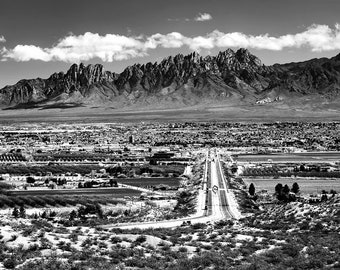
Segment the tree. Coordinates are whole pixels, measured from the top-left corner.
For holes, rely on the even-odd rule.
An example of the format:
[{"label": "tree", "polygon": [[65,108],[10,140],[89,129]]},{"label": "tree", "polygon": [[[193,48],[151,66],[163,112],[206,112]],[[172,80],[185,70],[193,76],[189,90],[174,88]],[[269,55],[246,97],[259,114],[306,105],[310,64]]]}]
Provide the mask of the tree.
[{"label": "tree", "polygon": [[119,186],[118,185],[117,181],[112,178],[109,180],[109,184],[112,188],[114,186],[115,187]]},{"label": "tree", "polygon": [[24,206],[22,206],[24,205],[20,206],[20,213],[19,214],[21,218],[25,218],[26,214],[26,212]]},{"label": "tree", "polygon": [[102,208],[101,207],[98,203],[95,204],[96,212],[96,213],[101,220],[103,217],[104,217]]},{"label": "tree", "polygon": [[290,191],[290,189],[288,185],[287,184],[283,187],[282,192],[286,195],[288,195]]},{"label": "tree", "polygon": [[73,221],[77,216],[77,214],[75,210],[73,210],[70,212],[69,219],[71,221]]},{"label": "tree", "polygon": [[275,187],[275,191],[276,195],[280,195],[282,193],[283,185],[280,183],[278,183]]},{"label": "tree", "polygon": [[145,235],[140,235],[136,238],[135,243],[136,243],[140,244],[146,241],[146,239],[147,239]]},{"label": "tree", "polygon": [[85,215],[87,214],[85,206],[80,206],[78,209],[78,217],[82,219],[85,219]]},{"label": "tree", "polygon": [[26,182],[30,184],[36,183],[35,182],[35,178],[31,176],[29,176],[26,178]]},{"label": "tree", "polygon": [[54,211],[50,211],[49,214],[50,219],[51,218],[56,217],[57,213]]},{"label": "tree", "polygon": [[249,194],[252,196],[256,195],[255,194],[255,187],[253,183],[251,183],[249,187]]},{"label": "tree", "polygon": [[88,181],[84,183],[84,188],[92,188],[93,186],[93,182],[95,181],[90,181],[92,182]]},{"label": "tree", "polygon": [[41,214],[41,218],[47,218],[47,212],[45,211]]},{"label": "tree", "polygon": [[18,218],[20,213],[19,212],[18,208],[16,207],[15,206],[12,212],[12,216],[16,218]]},{"label": "tree", "polygon": [[332,194],[332,197],[336,197],[334,196],[338,193],[334,190],[332,189],[330,190],[330,194]]},{"label": "tree", "polygon": [[298,183],[294,182],[292,186],[292,187],[291,191],[296,194],[300,191],[300,189]]}]

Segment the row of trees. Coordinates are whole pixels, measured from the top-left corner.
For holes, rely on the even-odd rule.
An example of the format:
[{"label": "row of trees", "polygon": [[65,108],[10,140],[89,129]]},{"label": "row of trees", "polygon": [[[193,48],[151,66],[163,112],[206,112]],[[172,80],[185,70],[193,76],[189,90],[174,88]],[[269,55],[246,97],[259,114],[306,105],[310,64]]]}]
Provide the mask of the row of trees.
[{"label": "row of trees", "polygon": [[340,172],[334,171],[327,171],[321,170],[319,166],[318,169],[307,169],[302,165],[299,167],[297,167],[290,171],[280,171],[279,168],[275,167],[261,168],[247,168],[243,173],[244,176],[272,176],[277,178],[280,177],[289,177],[293,176],[304,177],[318,177],[335,178],[339,178],[340,176]]},{"label": "row of trees", "polygon": [[292,188],[289,188],[289,186],[287,184],[283,186],[281,183],[278,183],[275,187],[275,192],[276,198],[280,201],[288,202],[297,200],[296,199],[296,193],[297,195],[300,191],[300,188],[298,184],[295,182],[294,184],[293,182]]},{"label": "row of trees", "polygon": [[23,175],[37,175],[41,176],[53,174],[63,174],[70,173],[72,174],[79,173],[82,175],[88,174],[92,172],[92,169],[96,171],[101,169],[100,165],[79,165],[75,166],[69,165],[50,165],[38,166],[10,165],[0,166],[0,174]]},{"label": "row of trees", "polygon": [[[298,184],[297,182],[293,183],[292,188],[289,188],[289,186],[287,184],[283,186],[281,183],[278,183],[275,187],[275,194],[278,200],[282,201],[286,201],[286,202],[290,201],[294,201],[296,198],[296,193],[297,195],[300,191],[300,188]],[[255,191],[256,193],[255,185],[252,183],[250,183],[248,191],[249,195],[255,197]]]},{"label": "row of trees", "polygon": [[[64,185],[68,182],[67,181],[66,179],[62,179],[50,178],[45,180],[45,184],[50,184],[48,183],[52,182],[58,185],[58,186],[63,185]],[[33,184],[37,181],[36,180],[34,177],[30,176],[27,176],[29,177],[26,177],[26,182],[29,184]]]},{"label": "row of trees", "polygon": [[19,210],[17,207],[14,207],[13,211],[12,212],[12,216],[15,218],[25,218],[26,216],[26,211],[24,207],[25,206],[20,206]]},{"label": "row of trees", "polygon": [[118,185],[117,181],[111,178],[108,182],[100,184],[100,183],[94,180],[90,181],[88,181],[84,183],[79,182],[78,184],[78,188],[92,188],[96,186],[103,186],[118,187]]},{"label": "row of trees", "polygon": [[88,204],[84,206],[80,206],[76,212],[76,210],[72,210],[70,213],[69,218],[70,221],[76,220],[74,219],[78,218],[85,220],[86,219],[88,215],[96,215],[100,218],[102,218],[104,217],[102,207],[97,203],[94,204]]}]

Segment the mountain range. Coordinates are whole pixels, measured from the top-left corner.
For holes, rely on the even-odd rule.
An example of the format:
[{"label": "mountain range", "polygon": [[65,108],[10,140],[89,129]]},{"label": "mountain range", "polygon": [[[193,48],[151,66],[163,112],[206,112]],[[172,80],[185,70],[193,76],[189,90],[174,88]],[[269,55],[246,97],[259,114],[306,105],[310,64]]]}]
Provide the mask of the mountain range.
[{"label": "mountain range", "polygon": [[197,51],[185,56],[181,54],[167,57],[159,63],[136,64],[128,67],[120,74],[108,71],[100,64],[91,65],[73,64],[66,73],[62,72],[52,74],[48,79],[24,79],[13,85],[0,89],[0,107],[4,109],[37,108],[52,108],[60,106],[95,106],[115,108],[177,108],[187,106],[218,104],[246,104],[260,106],[266,104],[291,104],[299,100],[301,105],[308,101],[317,104],[333,103],[340,100],[340,54],[332,58],[312,59],[304,62],[281,64],[276,64],[269,66],[262,64],[261,60],[246,49],[240,49],[236,51],[228,49],[215,56],[200,56]]}]

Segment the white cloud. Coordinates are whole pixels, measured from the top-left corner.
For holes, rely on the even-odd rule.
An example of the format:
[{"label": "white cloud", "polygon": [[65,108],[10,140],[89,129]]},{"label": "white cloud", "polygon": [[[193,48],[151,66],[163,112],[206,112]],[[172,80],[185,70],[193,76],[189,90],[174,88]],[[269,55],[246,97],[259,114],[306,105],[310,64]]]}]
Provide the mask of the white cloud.
[{"label": "white cloud", "polygon": [[43,61],[54,61],[75,62],[86,61],[95,58],[99,58],[103,61],[107,62],[111,62],[114,60],[123,60],[143,56],[146,54],[145,49],[145,44],[139,39],[142,37],[130,37],[112,34],[108,34],[104,36],[88,32],[83,35],[70,35],[58,41],[56,45],[50,48],[42,48],[32,45],[18,45],[10,50],[4,49],[2,53],[3,58],[7,59],[9,58],[18,61],[40,60]]},{"label": "white cloud", "polygon": [[6,42],[6,38],[5,40],[4,36],[0,35],[0,44],[2,42]]},{"label": "white cloud", "polygon": [[196,21],[205,21],[212,20],[212,16],[208,13],[200,13],[193,19]]},{"label": "white cloud", "polygon": [[185,42],[187,38],[180,33],[176,32],[175,32],[170,33],[165,35],[158,33],[148,37],[144,45],[146,49],[155,49],[159,46],[160,46],[164,48],[179,48],[183,46],[187,42]]},{"label": "white cloud", "polygon": [[186,40],[187,44],[191,50],[200,51],[198,50],[205,49],[213,49],[215,46],[214,38],[213,35],[209,35],[205,37],[201,36],[199,36],[192,38]]},{"label": "white cloud", "polygon": [[205,21],[212,20],[212,16],[210,14],[206,13],[199,13],[196,17],[192,18],[170,18],[166,19],[169,21],[173,21],[177,22],[182,21],[188,22],[193,21],[201,21],[199,22]]},{"label": "white cloud", "polygon": [[49,53],[45,52],[42,48],[32,45],[18,45],[13,48],[14,49],[8,50],[5,47],[2,51],[2,53],[5,58],[5,59],[10,58],[15,60],[19,62],[22,62],[32,60],[51,61],[52,59],[51,55]]},{"label": "white cloud", "polygon": [[0,50],[1,60],[4,61],[11,59],[18,61],[28,61],[33,60],[74,62],[87,61],[91,59],[98,58],[105,62],[119,61],[139,57],[145,56],[150,50],[154,50],[160,47],[165,48],[180,48],[185,46],[192,50],[199,51],[203,49],[210,50],[214,48],[222,49],[230,47],[239,47],[277,51],[287,48],[305,48],[315,52],[327,51],[340,49],[340,25],[336,24],[333,28],[326,25],[321,25],[313,24],[304,31],[296,34],[288,34],[275,37],[268,34],[264,34],[255,36],[239,32],[224,33],[217,30],[202,36],[188,37],[178,32],[174,32],[166,34],[157,33],[150,36],[128,36],[113,34],[107,34],[103,36],[95,33],[88,32],[82,35],[77,35],[71,34],[61,39],[53,46],[49,48],[44,48],[34,45],[18,45],[11,49],[4,48]]}]

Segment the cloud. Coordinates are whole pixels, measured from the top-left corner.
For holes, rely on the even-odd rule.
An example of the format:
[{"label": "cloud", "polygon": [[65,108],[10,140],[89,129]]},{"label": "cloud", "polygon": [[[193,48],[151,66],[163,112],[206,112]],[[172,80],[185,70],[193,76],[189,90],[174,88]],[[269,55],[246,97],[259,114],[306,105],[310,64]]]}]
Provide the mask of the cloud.
[{"label": "cloud", "polygon": [[180,33],[176,32],[175,32],[170,33],[165,35],[158,33],[148,37],[144,45],[146,49],[155,49],[160,46],[164,48],[179,48],[186,44],[186,42],[187,38]]},{"label": "cloud", "polygon": [[2,62],[11,59],[17,61],[27,61],[34,60],[47,61],[80,62],[98,58],[105,62],[117,61],[146,56],[149,51],[159,48],[178,48],[187,47],[191,50],[200,51],[200,50],[223,49],[230,47],[239,47],[262,50],[280,51],[286,48],[290,49],[295,48],[305,48],[315,52],[327,51],[340,49],[340,24],[335,24],[334,28],[327,25],[313,24],[300,33],[277,36],[272,36],[268,34],[256,35],[250,35],[240,32],[224,33],[218,30],[205,34],[207,35],[189,37],[177,32],[173,32],[166,34],[157,33],[149,36],[128,36],[113,34],[100,35],[96,33],[88,32],[82,35],[77,35],[71,34],[59,40],[55,45],[48,48],[44,48],[34,45],[17,45],[11,49],[3,48],[0,52]]},{"label": "cloud", "polygon": [[212,20],[212,16],[210,14],[206,13],[200,13],[193,19],[196,21],[205,21]]},{"label": "cloud", "polygon": [[173,21],[177,22],[182,21],[188,22],[193,21],[198,21],[200,22],[205,21],[212,20],[212,16],[210,14],[206,13],[199,13],[197,16],[192,19],[188,18],[170,18],[166,19],[169,21]]},{"label": "cloud", "polygon": [[71,34],[58,41],[56,45],[50,48],[41,48],[34,45],[18,45],[8,51],[5,47],[1,53],[4,60],[5,59],[13,59],[16,61],[27,61],[31,60],[52,61],[74,62],[87,61],[94,58],[98,58],[105,62],[111,62],[115,60],[124,60],[132,58],[144,56],[146,52],[145,44],[141,41],[141,37],[130,37],[112,34],[108,34],[104,36],[100,36],[99,34],[87,32],[86,34],[76,36]]},{"label": "cloud", "polygon": [[18,45],[13,49],[8,51],[5,47],[2,51],[2,53],[6,61],[8,57],[9,58],[13,59],[19,62],[22,62],[32,60],[51,61],[52,59],[51,55],[43,50],[42,48],[32,45]]},{"label": "cloud", "polygon": [[6,42],[6,39],[4,38],[5,37],[0,35],[0,43],[5,42]]}]

